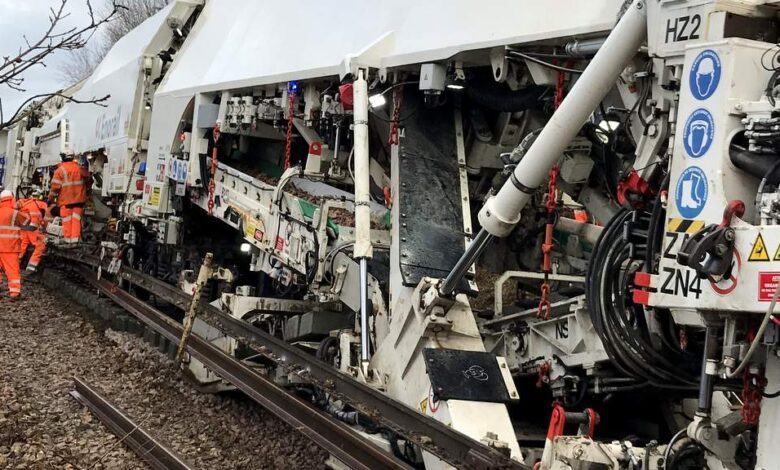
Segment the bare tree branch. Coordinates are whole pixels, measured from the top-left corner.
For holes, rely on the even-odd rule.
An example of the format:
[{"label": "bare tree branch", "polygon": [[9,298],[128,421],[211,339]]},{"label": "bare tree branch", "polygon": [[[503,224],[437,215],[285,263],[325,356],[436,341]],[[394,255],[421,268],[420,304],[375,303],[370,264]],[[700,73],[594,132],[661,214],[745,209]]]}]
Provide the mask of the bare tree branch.
[{"label": "bare tree branch", "polygon": [[[15,91],[24,92],[24,73],[36,66],[46,67],[45,60],[53,53],[57,51],[76,51],[84,48],[95,33],[102,26],[108,24],[121,12],[126,8],[116,0],[110,0],[109,5],[104,14],[96,16],[90,0],[85,0],[89,15],[89,23],[80,27],[62,28],[63,21],[71,15],[66,9],[69,0],[60,0],[59,5],[50,9],[48,27],[36,40],[32,41],[24,34],[23,38],[24,44],[15,56],[5,56],[0,59],[0,86],[4,85]],[[43,97],[48,97],[44,102],[54,96],[62,96],[70,101],[75,102],[72,98],[66,97],[59,92],[37,95],[26,100],[14,113],[12,118],[7,121],[2,118],[3,114],[2,103],[0,103],[0,129],[6,128],[18,121],[25,107],[34,100]],[[86,101],[101,105],[108,97]]]},{"label": "bare tree branch", "polygon": [[[82,104],[93,104],[102,107],[108,107],[105,103],[110,97],[110,95],[106,95],[101,98],[94,97],[87,100],[77,99],[71,96],[64,95],[62,90],[52,93],[45,93],[31,96],[23,102],[11,117],[5,122],[2,113],[2,104],[0,99],[0,130],[13,126],[24,118],[38,110],[52,98],[57,97],[63,98],[66,102]],[[41,101],[37,102],[35,100],[43,98]],[[31,102],[32,106],[28,106]]]},{"label": "bare tree branch", "polygon": [[115,2],[123,8],[117,12],[111,22],[106,24],[102,27],[100,36],[87,47],[70,52],[67,60],[58,65],[58,73],[64,85],[72,85],[91,75],[114,44],[137,26],[166,6],[168,0],[104,0],[104,5],[95,9],[97,16],[108,16],[113,9]]}]

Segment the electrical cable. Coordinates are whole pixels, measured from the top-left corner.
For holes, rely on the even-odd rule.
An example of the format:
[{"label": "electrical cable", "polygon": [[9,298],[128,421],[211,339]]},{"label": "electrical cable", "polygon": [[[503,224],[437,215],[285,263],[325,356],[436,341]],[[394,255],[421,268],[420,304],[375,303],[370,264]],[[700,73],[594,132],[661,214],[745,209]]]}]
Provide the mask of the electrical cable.
[{"label": "electrical cable", "polygon": [[780,397],[780,388],[778,391],[769,393],[767,392],[762,392],[761,394],[763,398],[767,398],[770,399]]},{"label": "electrical cable", "polygon": [[764,188],[769,178],[773,174],[780,168],[780,159],[778,159],[767,171],[764,175],[758,187],[754,203],[756,214],[760,214],[760,207],[761,199],[764,193]]},{"label": "electrical cable", "polygon": [[566,67],[559,66],[555,64],[550,63],[522,52],[510,50],[506,52],[509,54],[509,58],[514,58],[518,57],[538,64],[561,72],[578,74],[582,74],[584,71],[584,69],[573,69]]},{"label": "electrical cable", "polygon": [[761,342],[767,327],[774,314],[774,309],[780,294],[780,284],[778,284],[773,295],[772,300],[769,305],[767,311],[759,328],[744,358],[737,368],[732,372],[726,375],[726,378],[734,378],[741,373],[749,362]]},{"label": "electrical cable", "polygon": [[652,343],[642,307],[631,303],[628,297],[633,273],[639,268],[638,260],[631,258],[631,246],[623,236],[624,226],[635,213],[624,209],[608,222],[594,248],[588,268],[586,287],[589,310],[594,327],[616,369],[623,375],[637,379],[640,385],[648,384],[659,388],[685,390],[696,390],[698,378],[685,368],[679,351],[671,349],[657,350]]},{"label": "electrical cable", "polygon": [[683,434],[687,432],[687,428],[683,428],[674,435],[671,439],[665,450],[664,454],[663,465],[664,470],[670,470],[670,467],[668,465],[669,458],[671,453],[671,449],[673,445]]}]

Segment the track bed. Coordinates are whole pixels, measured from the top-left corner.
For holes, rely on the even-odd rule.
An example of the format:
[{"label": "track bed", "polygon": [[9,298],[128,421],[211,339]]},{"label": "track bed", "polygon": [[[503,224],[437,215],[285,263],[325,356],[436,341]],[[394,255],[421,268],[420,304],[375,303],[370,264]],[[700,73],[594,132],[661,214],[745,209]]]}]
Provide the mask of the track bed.
[{"label": "track bed", "polygon": [[15,304],[0,297],[0,468],[41,469],[61,468],[82,469],[134,469],[147,467],[88,411],[68,395],[74,376],[79,376],[101,390],[108,399],[125,410],[138,424],[165,441],[196,468],[323,468],[328,454],[268,412],[238,395],[210,395],[199,393],[183,379],[166,356],[134,335],[97,328],[82,315],[83,310],[37,284],[29,282],[24,285],[25,299]]}]

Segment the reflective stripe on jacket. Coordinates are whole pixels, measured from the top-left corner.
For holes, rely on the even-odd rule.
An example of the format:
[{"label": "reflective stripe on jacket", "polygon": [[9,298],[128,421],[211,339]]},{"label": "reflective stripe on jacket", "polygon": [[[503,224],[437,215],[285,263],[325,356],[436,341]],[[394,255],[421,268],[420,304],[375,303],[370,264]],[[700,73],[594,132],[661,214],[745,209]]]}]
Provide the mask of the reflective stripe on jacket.
[{"label": "reflective stripe on jacket", "polygon": [[37,227],[41,226],[47,207],[43,201],[36,199],[22,199],[19,203],[19,211],[23,214],[29,217],[29,226]]},{"label": "reflective stripe on jacket", "polygon": [[13,207],[6,205],[0,206],[0,253],[19,252],[21,248],[21,226],[28,224],[28,218]]},{"label": "reflective stripe on jacket", "polygon": [[52,199],[57,195],[57,202],[59,206],[84,203],[87,199],[85,179],[82,174],[82,170],[79,164],[74,161],[67,161],[60,164],[57,168],[52,178],[49,198]]}]

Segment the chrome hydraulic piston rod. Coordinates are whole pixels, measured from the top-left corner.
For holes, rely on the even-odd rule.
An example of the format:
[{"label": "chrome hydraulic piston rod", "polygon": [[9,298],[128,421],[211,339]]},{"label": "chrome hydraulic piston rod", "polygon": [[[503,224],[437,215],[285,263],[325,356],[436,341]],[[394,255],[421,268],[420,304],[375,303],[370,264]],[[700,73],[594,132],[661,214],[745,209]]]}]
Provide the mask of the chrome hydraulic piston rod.
[{"label": "chrome hydraulic piston rod", "polygon": [[[625,67],[636,54],[647,36],[647,8],[644,0],[635,0],[627,9],[601,47],[525,155],[516,167],[513,173],[496,195],[488,199],[480,211],[479,218],[482,230],[475,240],[484,238],[483,232],[498,237],[507,236],[519,221],[521,211],[538,188],[545,180],[551,167],[561,156],[593,111],[606,96]],[[488,243],[472,243],[440,288],[442,295],[451,295],[466,270],[460,265],[476,260]]]}]

